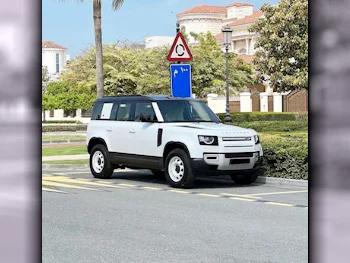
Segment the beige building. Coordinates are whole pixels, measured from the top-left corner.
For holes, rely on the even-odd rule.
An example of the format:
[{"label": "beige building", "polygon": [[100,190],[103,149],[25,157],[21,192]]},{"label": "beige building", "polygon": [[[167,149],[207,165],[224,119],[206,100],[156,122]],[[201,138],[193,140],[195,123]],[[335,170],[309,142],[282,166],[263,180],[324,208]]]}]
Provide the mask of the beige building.
[{"label": "beige building", "polygon": [[[250,33],[248,30],[249,26],[253,24],[256,20],[263,17],[263,12],[259,10],[254,10],[253,4],[245,3],[233,3],[233,4],[226,6],[202,5],[196,6],[177,14],[177,19],[181,29],[188,34],[191,32],[198,33],[207,33],[208,31],[215,35],[218,42],[222,44],[223,38],[221,31],[224,26],[228,26],[233,29],[231,50],[240,55],[246,62],[250,62],[255,52],[254,46],[258,35],[255,33]],[[189,42],[190,44],[195,42],[193,38],[190,38]]]}]

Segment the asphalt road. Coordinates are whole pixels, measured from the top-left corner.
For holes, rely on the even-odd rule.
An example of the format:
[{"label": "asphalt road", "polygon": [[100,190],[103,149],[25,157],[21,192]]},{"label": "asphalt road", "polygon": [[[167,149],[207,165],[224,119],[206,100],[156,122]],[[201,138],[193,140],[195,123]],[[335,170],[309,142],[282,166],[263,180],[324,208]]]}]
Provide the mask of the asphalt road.
[{"label": "asphalt road", "polygon": [[296,188],[274,187],[266,185],[254,185],[246,187],[238,187],[228,179],[199,179],[193,189],[171,189],[164,180],[155,179],[149,172],[124,171],[117,174],[111,179],[102,181],[92,179],[90,173],[72,172],[58,173],[52,172],[43,173],[43,217],[42,221],[43,233],[43,262],[74,262],[78,263],[103,262],[192,262],[279,263],[289,262],[293,263],[308,262],[308,198],[307,188]]}]

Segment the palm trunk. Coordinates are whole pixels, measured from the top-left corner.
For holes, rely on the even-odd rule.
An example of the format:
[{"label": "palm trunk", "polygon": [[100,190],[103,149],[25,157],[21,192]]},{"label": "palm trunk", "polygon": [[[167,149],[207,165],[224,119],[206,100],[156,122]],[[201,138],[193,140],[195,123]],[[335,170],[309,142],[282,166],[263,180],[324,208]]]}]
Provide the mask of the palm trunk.
[{"label": "palm trunk", "polygon": [[103,97],[104,93],[104,89],[103,70],[103,61],[102,40],[101,19],[101,2],[103,1],[93,1],[93,14],[94,26],[95,36],[96,58],[96,66],[97,88],[97,97],[99,98]]}]

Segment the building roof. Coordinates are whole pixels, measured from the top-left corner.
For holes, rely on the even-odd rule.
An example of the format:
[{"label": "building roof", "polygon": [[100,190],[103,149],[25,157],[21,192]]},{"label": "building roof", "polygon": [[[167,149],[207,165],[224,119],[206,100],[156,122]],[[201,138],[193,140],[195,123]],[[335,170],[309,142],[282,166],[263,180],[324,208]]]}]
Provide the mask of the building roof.
[{"label": "building roof", "polygon": [[253,4],[245,3],[234,3],[229,5],[226,7],[231,7],[235,6],[236,7],[249,6],[253,6]]},{"label": "building roof", "polygon": [[[245,17],[241,19],[236,20],[228,24],[229,27],[239,26],[240,25],[249,24],[254,22],[264,14],[261,10],[254,10],[252,15]],[[216,39],[220,41],[221,40],[223,40],[223,34],[221,33],[217,35],[216,34]]]},{"label": "building roof", "polygon": [[228,26],[233,27],[231,26],[236,26],[246,24],[252,23],[256,21],[259,18],[264,15],[263,11],[259,10],[254,10],[252,15],[237,20],[232,22],[233,23],[228,24]]},{"label": "building roof", "polygon": [[178,14],[179,15],[187,14],[204,13],[213,13],[226,14],[227,11],[225,6],[221,6],[205,5],[199,5],[184,11]]},{"label": "building roof", "polygon": [[42,48],[49,48],[58,49],[67,50],[67,48],[56,43],[52,41],[43,41],[42,44]]}]

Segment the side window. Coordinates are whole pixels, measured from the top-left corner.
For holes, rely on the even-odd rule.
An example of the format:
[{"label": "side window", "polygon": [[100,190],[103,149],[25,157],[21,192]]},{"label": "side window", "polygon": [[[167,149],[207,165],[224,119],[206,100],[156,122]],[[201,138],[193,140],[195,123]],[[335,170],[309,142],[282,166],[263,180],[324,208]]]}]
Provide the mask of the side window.
[{"label": "side window", "polygon": [[150,119],[154,121],[156,120],[155,112],[154,111],[151,103],[149,102],[145,102],[141,103],[136,103],[135,114],[135,121],[140,121],[140,116],[142,113],[146,113],[150,115]]},{"label": "side window", "polygon": [[94,106],[91,118],[91,120],[96,120],[100,119],[101,114],[103,105],[103,103],[96,103]]},{"label": "side window", "polygon": [[116,120],[117,114],[119,103],[114,103],[114,104],[111,111],[110,120]]},{"label": "side window", "polygon": [[117,121],[128,121],[130,117],[131,113],[131,109],[132,103],[120,103],[118,108],[117,115]]}]

